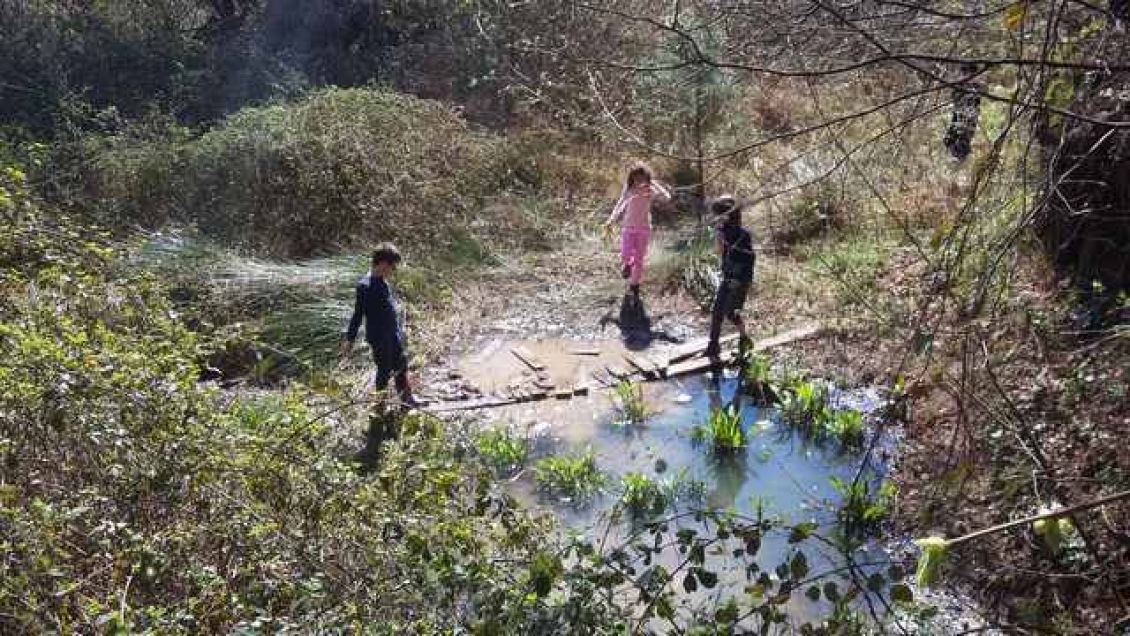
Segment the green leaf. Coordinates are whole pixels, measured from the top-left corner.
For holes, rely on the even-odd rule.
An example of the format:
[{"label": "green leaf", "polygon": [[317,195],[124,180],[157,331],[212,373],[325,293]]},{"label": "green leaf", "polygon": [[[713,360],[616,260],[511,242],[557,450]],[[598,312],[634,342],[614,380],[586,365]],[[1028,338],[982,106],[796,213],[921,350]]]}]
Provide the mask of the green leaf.
[{"label": "green leaf", "polygon": [[802,579],[809,573],[809,568],[806,557],[803,552],[798,551],[791,560],[790,565],[791,577],[796,580]]},{"label": "green leaf", "polygon": [[874,573],[867,578],[867,587],[869,591],[876,593],[881,592],[885,586],[886,581],[882,574],[878,573]]},{"label": "green leaf", "polygon": [[531,568],[530,575],[535,594],[539,597],[543,597],[549,594],[556,580],[563,571],[562,562],[555,556],[542,552],[537,555]]},{"label": "green leaf", "polygon": [[663,595],[658,598],[656,602],[656,614],[661,618],[667,620],[673,619],[675,615],[675,610],[667,595]]},{"label": "green leaf", "polygon": [[1028,5],[1027,1],[1021,1],[1009,6],[1004,13],[1003,22],[1004,27],[1009,30],[1015,30],[1019,28],[1025,19],[1028,9]]},{"label": "green leaf", "polygon": [[898,603],[913,603],[913,593],[907,585],[903,584],[899,584],[891,587],[891,599]]},{"label": "green leaf", "polygon": [[819,601],[821,597],[821,590],[819,586],[813,585],[806,590],[806,597],[810,600],[814,602]]},{"label": "green leaf", "polygon": [[739,616],[739,608],[735,600],[732,597],[715,612],[714,619],[717,623],[728,624],[736,622]]},{"label": "green leaf", "polygon": [[693,593],[697,590],[698,586],[693,569],[688,571],[682,582],[684,590],[688,593]]},{"label": "green leaf", "polygon": [[824,595],[829,601],[836,602],[840,599],[840,595],[836,582],[830,581],[825,584],[823,589]]},{"label": "green leaf", "polygon": [[759,552],[761,545],[761,537],[760,533],[756,533],[746,538],[745,545],[745,550],[748,555],[754,556]]},{"label": "green leaf", "polygon": [[790,532],[788,543],[793,544],[801,542],[809,538],[814,534],[818,527],[815,522],[804,522],[793,527]]},{"label": "green leaf", "polygon": [[699,569],[697,573],[697,577],[704,587],[708,589],[712,589],[717,585],[718,579],[717,573],[703,569]]}]

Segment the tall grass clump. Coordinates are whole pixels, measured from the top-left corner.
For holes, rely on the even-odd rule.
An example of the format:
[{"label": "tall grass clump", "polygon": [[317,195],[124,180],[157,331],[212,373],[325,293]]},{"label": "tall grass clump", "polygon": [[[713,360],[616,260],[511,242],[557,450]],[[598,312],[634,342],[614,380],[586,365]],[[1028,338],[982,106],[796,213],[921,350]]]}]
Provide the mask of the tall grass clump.
[{"label": "tall grass clump", "polygon": [[[163,280],[180,310],[190,315],[195,323],[215,325],[239,325],[240,348],[259,348],[257,364],[283,364],[291,369],[295,362],[306,368],[321,369],[335,361],[342,334],[352,310],[356,283],[369,267],[369,254],[358,253],[311,259],[298,262],[248,256],[195,232],[183,230],[148,234],[134,244],[123,270],[151,272]],[[427,311],[447,301],[451,286],[447,281],[437,281],[435,272],[409,264],[400,268],[390,281],[405,311]],[[445,266],[449,261],[466,265],[472,248],[466,246],[467,254],[442,255]],[[354,347],[354,356],[365,355],[365,347]]]},{"label": "tall grass clump", "polygon": [[224,246],[198,232],[186,231],[166,231],[145,236],[132,251],[128,263],[131,267],[156,274],[162,278],[177,300],[190,305],[202,312],[202,318],[214,323],[229,322],[262,316],[272,312],[303,305],[324,303],[331,298],[344,303],[351,302],[355,283],[368,270],[369,260],[367,254],[347,254],[298,262],[254,257]]}]

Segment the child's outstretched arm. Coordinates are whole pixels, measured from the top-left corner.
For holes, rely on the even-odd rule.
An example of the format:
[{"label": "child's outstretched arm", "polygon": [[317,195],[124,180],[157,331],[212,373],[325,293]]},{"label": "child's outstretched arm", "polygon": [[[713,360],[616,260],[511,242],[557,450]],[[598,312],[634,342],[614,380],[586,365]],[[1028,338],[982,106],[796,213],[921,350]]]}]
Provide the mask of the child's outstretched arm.
[{"label": "child's outstretched arm", "polygon": [[666,199],[671,199],[672,197],[671,192],[661,184],[653,180],[651,183],[652,192]]},{"label": "child's outstretched arm", "polygon": [[628,198],[628,189],[625,185],[617,202],[605,223],[605,226],[610,226],[614,223],[619,222],[625,211]]}]

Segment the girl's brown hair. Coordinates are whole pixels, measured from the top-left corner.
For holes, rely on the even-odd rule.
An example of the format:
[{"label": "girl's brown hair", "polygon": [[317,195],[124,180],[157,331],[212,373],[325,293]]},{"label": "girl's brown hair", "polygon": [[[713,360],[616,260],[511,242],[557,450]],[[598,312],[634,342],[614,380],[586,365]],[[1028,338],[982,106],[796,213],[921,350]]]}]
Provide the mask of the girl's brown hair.
[{"label": "girl's brown hair", "polygon": [[634,162],[629,168],[626,181],[626,187],[631,189],[638,177],[649,183],[653,180],[653,174],[649,166],[642,162]]}]

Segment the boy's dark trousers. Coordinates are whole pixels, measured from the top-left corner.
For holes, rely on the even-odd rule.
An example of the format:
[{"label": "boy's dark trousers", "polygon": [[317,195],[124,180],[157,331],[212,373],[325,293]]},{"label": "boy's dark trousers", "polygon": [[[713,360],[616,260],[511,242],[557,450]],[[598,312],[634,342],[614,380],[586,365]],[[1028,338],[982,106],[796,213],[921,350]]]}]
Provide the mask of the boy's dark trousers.
[{"label": "boy's dark trousers", "polygon": [[723,279],[717,291],[712,308],[711,323],[709,336],[710,350],[717,351],[722,323],[727,318],[736,325],[741,324],[742,320],[739,313],[744,306],[749,288],[749,283],[733,279]]},{"label": "boy's dark trousers", "polygon": [[401,401],[407,403],[411,402],[412,398],[407,376],[408,362],[402,348],[379,348],[371,345],[374,361],[377,366],[377,370],[375,382],[375,389],[379,392],[384,390],[388,385],[390,378],[394,378],[395,386]]}]

